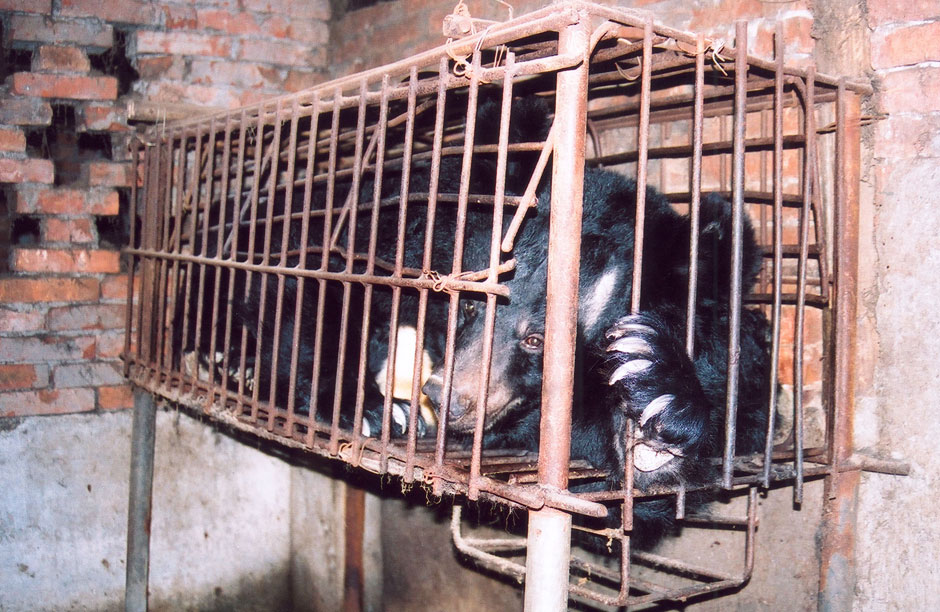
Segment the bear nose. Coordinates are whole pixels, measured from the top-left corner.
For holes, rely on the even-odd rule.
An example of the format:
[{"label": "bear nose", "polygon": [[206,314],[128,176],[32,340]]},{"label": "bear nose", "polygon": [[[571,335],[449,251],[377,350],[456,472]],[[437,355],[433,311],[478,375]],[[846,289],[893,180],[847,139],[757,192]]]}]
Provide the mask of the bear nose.
[{"label": "bear nose", "polygon": [[430,375],[422,387],[423,394],[427,396],[437,410],[439,410],[442,404],[443,386],[443,382],[442,378],[436,375]]}]

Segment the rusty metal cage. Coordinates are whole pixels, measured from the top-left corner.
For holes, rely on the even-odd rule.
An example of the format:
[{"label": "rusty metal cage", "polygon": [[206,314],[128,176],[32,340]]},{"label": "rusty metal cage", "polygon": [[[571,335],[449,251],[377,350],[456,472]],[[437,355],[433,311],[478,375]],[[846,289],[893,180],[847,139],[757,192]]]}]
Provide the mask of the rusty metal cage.
[{"label": "rusty metal cage", "polygon": [[[134,194],[131,246],[125,372],[135,385],[254,435],[426,487],[433,493],[482,498],[539,513],[601,517],[622,507],[623,525],[594,533],[620,542],[618,570],[576,556],[566,593],[613,606],[682,598],[742,584],[750,575],[756,526],[756,490],[777,481],[790,481],[798,503],[805,479],[836,474],[848,458],[843,426],[850,410],[855,253],[859,107],[867,87],[787,65],[779,29],[774,62],[746,56],[747,25],[739,22],[734,48],[654,24],[643,14],[572,1],[504,23],[468,23],[475,33],[418,56],[243,109],[155,127],[133,149],[142,188]],[[604,167],[636,178],[637,191],[632,312],[640,310],[645,186],[654,187],[695,224],[704,192],[717,192],[731,202],[734,239],[732,267],[740,268],[742,227],[748,218],[764,254],[757,282],[750,290],[732,273],[725,444],[714,488],[746,492],[750,503],[743,517],[718,519],[745,534],[741,570],[733,575],[630,548],[633,497],[673,496],[681,520],[687,489],[635,490],[628,456],[622,488],[581,493],[571,484],[598,478],[596,467],[569,457],[570,410],[574,392],[582,185],[585,168]],[[483,405],[489,388],[493,327],[503,299],[513,299],[501,279],[513,270],[513,240],[531,207],[551,217],[539,452],[487,447],[483,410],[461,444],[452,444],[447,407],[428,414],[422,394],[427,344],[438,342],[447,399],[454,367],[454,346],[462,304],[470,297],[484,312],[486,331],[479,370],[479,396]],[[743,456],[734,451],[739,318],[745,310],[761,311],[770,324],[769,433],[763,452]],[[526,548],[526,540],[482,542],[464,538],[455,515],[457,547],[486,566],[530,581],[542,570],[510,558]],[[551,129],[536,141],[513,141],[513,100],[521,95],[546,100]],[[370,394],[370,337],[378,332],[387,343],[378,395]],[[663,586],[630,573],[631,561],[688,578],[681,586]],[[687,349],[694,353],[695,265],[690,266]],[[482,192],[470,174],[481,159],[494,171]],[[483,238],[465,236],[468,214],[485,217]],[[492,105],[498,126],[478,123],[483,104]],[[525,177],[510,176],[520,155],[531,161]],[[377,428],[365,418],[371,402],[382,407]],[[551,202],[536,197],[551,174]],[[694,263],[698,232],[692,231],[688,248]],[[399,331],[406,326],[415,330],[407,343]],[[243,303],[251,303],[250,318],[238,313]]]}]

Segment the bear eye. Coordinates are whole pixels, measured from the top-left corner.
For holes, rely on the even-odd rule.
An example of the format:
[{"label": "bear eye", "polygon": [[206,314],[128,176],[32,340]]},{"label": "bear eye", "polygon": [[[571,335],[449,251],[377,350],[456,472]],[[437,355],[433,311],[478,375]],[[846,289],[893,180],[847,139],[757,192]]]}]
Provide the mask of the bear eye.
[{"label": "bear eye", "polygon": [[544,344],[544,336],[538,333],[528,334],[522,341],[521,345],[525,350],[533,352],[541,351]]},{"label": "bear eye", "polygon": [[476,311],[476,306],[475,302],[471,301],[464,301],[462,306],[464,315],[468,317],[472,317]]}]

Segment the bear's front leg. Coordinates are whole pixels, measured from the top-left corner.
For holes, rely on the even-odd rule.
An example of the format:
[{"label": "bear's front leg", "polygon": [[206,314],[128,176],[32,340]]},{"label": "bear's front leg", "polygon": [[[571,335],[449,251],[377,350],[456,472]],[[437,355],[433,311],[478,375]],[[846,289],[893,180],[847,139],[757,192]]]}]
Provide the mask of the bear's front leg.
[{"label": "bear's front leg", "polygon": [[680,484],[688,482],[703,467],[698,459],[709,438],[712,420],[711,410],[694,367],[677,335],[664,320],[652,314],[638,314],[623,317],[606,332],[609,369],[608,383],[618,391],[625,413],[635,424],[633,455],[638,487],[654,484]]}]

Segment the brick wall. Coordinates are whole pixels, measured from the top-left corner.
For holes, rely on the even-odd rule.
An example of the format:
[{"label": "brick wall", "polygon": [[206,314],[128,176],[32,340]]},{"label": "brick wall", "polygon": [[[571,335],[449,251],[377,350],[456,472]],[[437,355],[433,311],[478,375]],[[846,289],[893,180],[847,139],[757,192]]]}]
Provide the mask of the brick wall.
[{"label": "brick wall", "polygon": [[193,2],[110,0],[0,0],[2,51],[0,98],[0,417],[113,410],[131,406],[131,393],[121,374],[119,355],[122,350],[127,278],[118,249],[127,237],[126,215],[132,181],[127,144],[136,122],[176,116],[198,107],[231,107],[307,87],[325,79],[330,12],[328,0],[293,2],[286,0],[201,0]]}]

